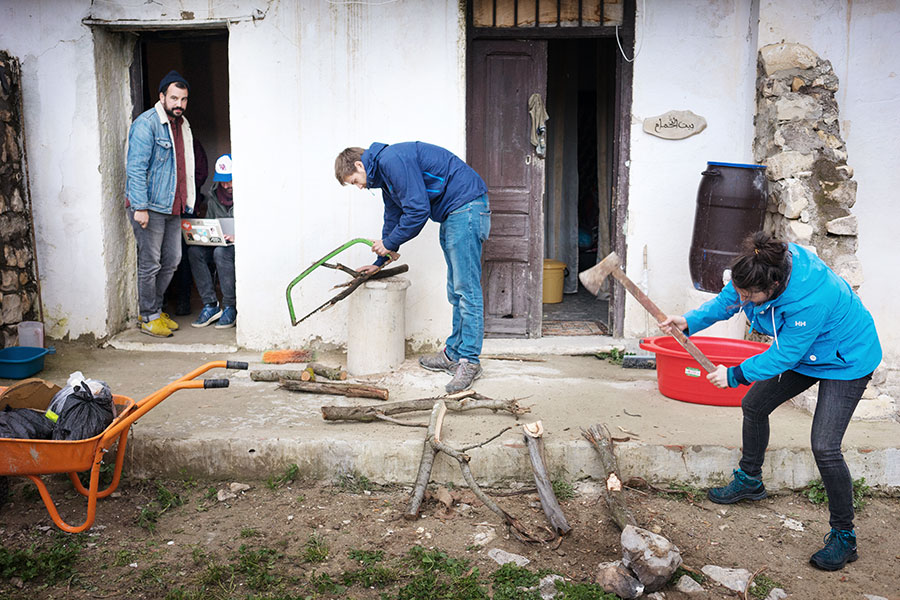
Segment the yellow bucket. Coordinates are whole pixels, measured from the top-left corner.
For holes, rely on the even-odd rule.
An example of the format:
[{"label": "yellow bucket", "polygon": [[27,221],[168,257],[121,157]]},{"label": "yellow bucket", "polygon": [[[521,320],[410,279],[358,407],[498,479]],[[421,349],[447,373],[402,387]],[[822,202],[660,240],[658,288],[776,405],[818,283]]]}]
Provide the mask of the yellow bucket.
[{"label": "yellow bucket", "polygon": [[566,268],[566,264],[560,261],[551,259],[545,259],[543,265],[543,275],[542,298],[543,303],[560,303],[563,299],[563,295],[564,273]]}]

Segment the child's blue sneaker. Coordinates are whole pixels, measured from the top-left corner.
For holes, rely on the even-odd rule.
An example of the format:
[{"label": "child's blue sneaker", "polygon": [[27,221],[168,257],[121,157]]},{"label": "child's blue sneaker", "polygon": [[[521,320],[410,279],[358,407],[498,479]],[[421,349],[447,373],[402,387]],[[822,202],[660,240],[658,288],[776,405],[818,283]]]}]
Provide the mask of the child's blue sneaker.
[{"label": "child's blue sneaker", "polygon": [[205,327],[212,323],[221,317],[224,312],[219,308],[217,303],[204,305],[199,316],[192,324],[193,327]]},{"label": "child's blue sneaker", "polygon": [[762,481],[751,477],[745,473],[740,468],[733,471],[734,479],[727,486],[708,489],[707,496],[711,501],[720,504],[731,504],[745,499],[754,500],[759,500],[765,498],[767,494]]},{"label": "child's blue sneaker", "polygon": [[221,316],[215,326],[215,328],[222,329],[233,327],[235,326],[237,314],[236,307],[230,306],[226,306],[222,312]]}]

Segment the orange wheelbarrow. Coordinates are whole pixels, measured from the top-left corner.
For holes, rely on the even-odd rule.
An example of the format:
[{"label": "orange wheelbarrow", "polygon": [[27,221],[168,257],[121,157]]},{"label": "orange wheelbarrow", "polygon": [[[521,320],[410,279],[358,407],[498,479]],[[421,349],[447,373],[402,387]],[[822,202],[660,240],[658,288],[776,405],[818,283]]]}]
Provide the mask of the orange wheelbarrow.
[{"label": "orange wheelbarrow", "polygon": [[[142,416],[176,391],[184,389],[223,388],[229,385],[229,379],[208,379],[200,380],[194,379],[212,368],[247,369],[247,362],[215,361],[204,365],[136,402],[126,396],[114,395],[118,416],[101,434],[88,439],[68,441],[0,438],[0,504],[4,502],[7,489],[5,476],[24,476],[34,482],[53,521],[61,529],[70,533],[82,532],[91,527],[95,519],[97,499],[106,497],[113,493],[119,484],[130,427]],[[81,525],[71,526],[62,519],[41,477],[41,475],[67,473],[77,491],[87,498],[87,517]],[[118,442],[112,482],[106,489],[99,490],[100,470],[104,455]],[[85,489],[77,474],[89,470],[90,474],[89,486]]]}]

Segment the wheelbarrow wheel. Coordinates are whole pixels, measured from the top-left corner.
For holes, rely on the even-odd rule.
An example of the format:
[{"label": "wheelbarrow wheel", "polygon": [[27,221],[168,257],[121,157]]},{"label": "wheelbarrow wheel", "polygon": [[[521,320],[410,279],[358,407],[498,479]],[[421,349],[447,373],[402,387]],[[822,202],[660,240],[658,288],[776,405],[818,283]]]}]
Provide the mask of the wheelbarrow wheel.
[{"label": "wheelbarrow wheel", "polygon": [[4,476],[0,477],[0,509],[5,504],[7,499],[9,486],[9,478]]}]

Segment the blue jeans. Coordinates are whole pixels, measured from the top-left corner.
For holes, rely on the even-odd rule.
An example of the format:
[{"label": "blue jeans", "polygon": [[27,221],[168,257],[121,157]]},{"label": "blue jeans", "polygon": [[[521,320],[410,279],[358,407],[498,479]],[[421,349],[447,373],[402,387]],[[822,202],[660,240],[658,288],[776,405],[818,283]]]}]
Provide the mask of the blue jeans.
[{"label": "blue jeans", "polygon": [[209,247],[192,245],[187,248],[192,275],[204,305],[217,303],[215,285],[209,264],[215,264],[223,299],[223,307],[227,306],[236,307],[235,250],[235,245]]},{"label": "blue jeans", "polygon": [[452,308],[452,331],[446,342],[446,354],[452,360],[466,359],[473,363],[478,363],[484,336],[484,314],[481,281],[482,266],[481,257],[483,242],[488,238],[490,230],[490,209],[487,195],[482,195],[449,215],[440,227],[440,242],[447,265],[447,295]]},{"label": "blue jeans", "polygon": [[746,474],[759,479],[769,438],[769,414],[781,404],[819,382],[818,399],[811,430],[811,447],[829,500],[830,526],[836,529],[852,529],[854,516],[853,503],[853,482],[841,450],[841,442],[852,415],[872,374],[853,380],[818,379],[791,371],[787,371],[779,376],[755,383],[742,400],[743,422],[742,430],[743,446],[740,467]]},{"label": "blue jeans", "polygon": [[139,310],[142,321],[148,321],[158,318],[162,311],[165,292],[180,261],[182,249],[181,216],[148,211],[149,221],[146,228],[142,228],[133,218],[134,210],[128,208],[127,212],[137,244],[137,254]]}]

